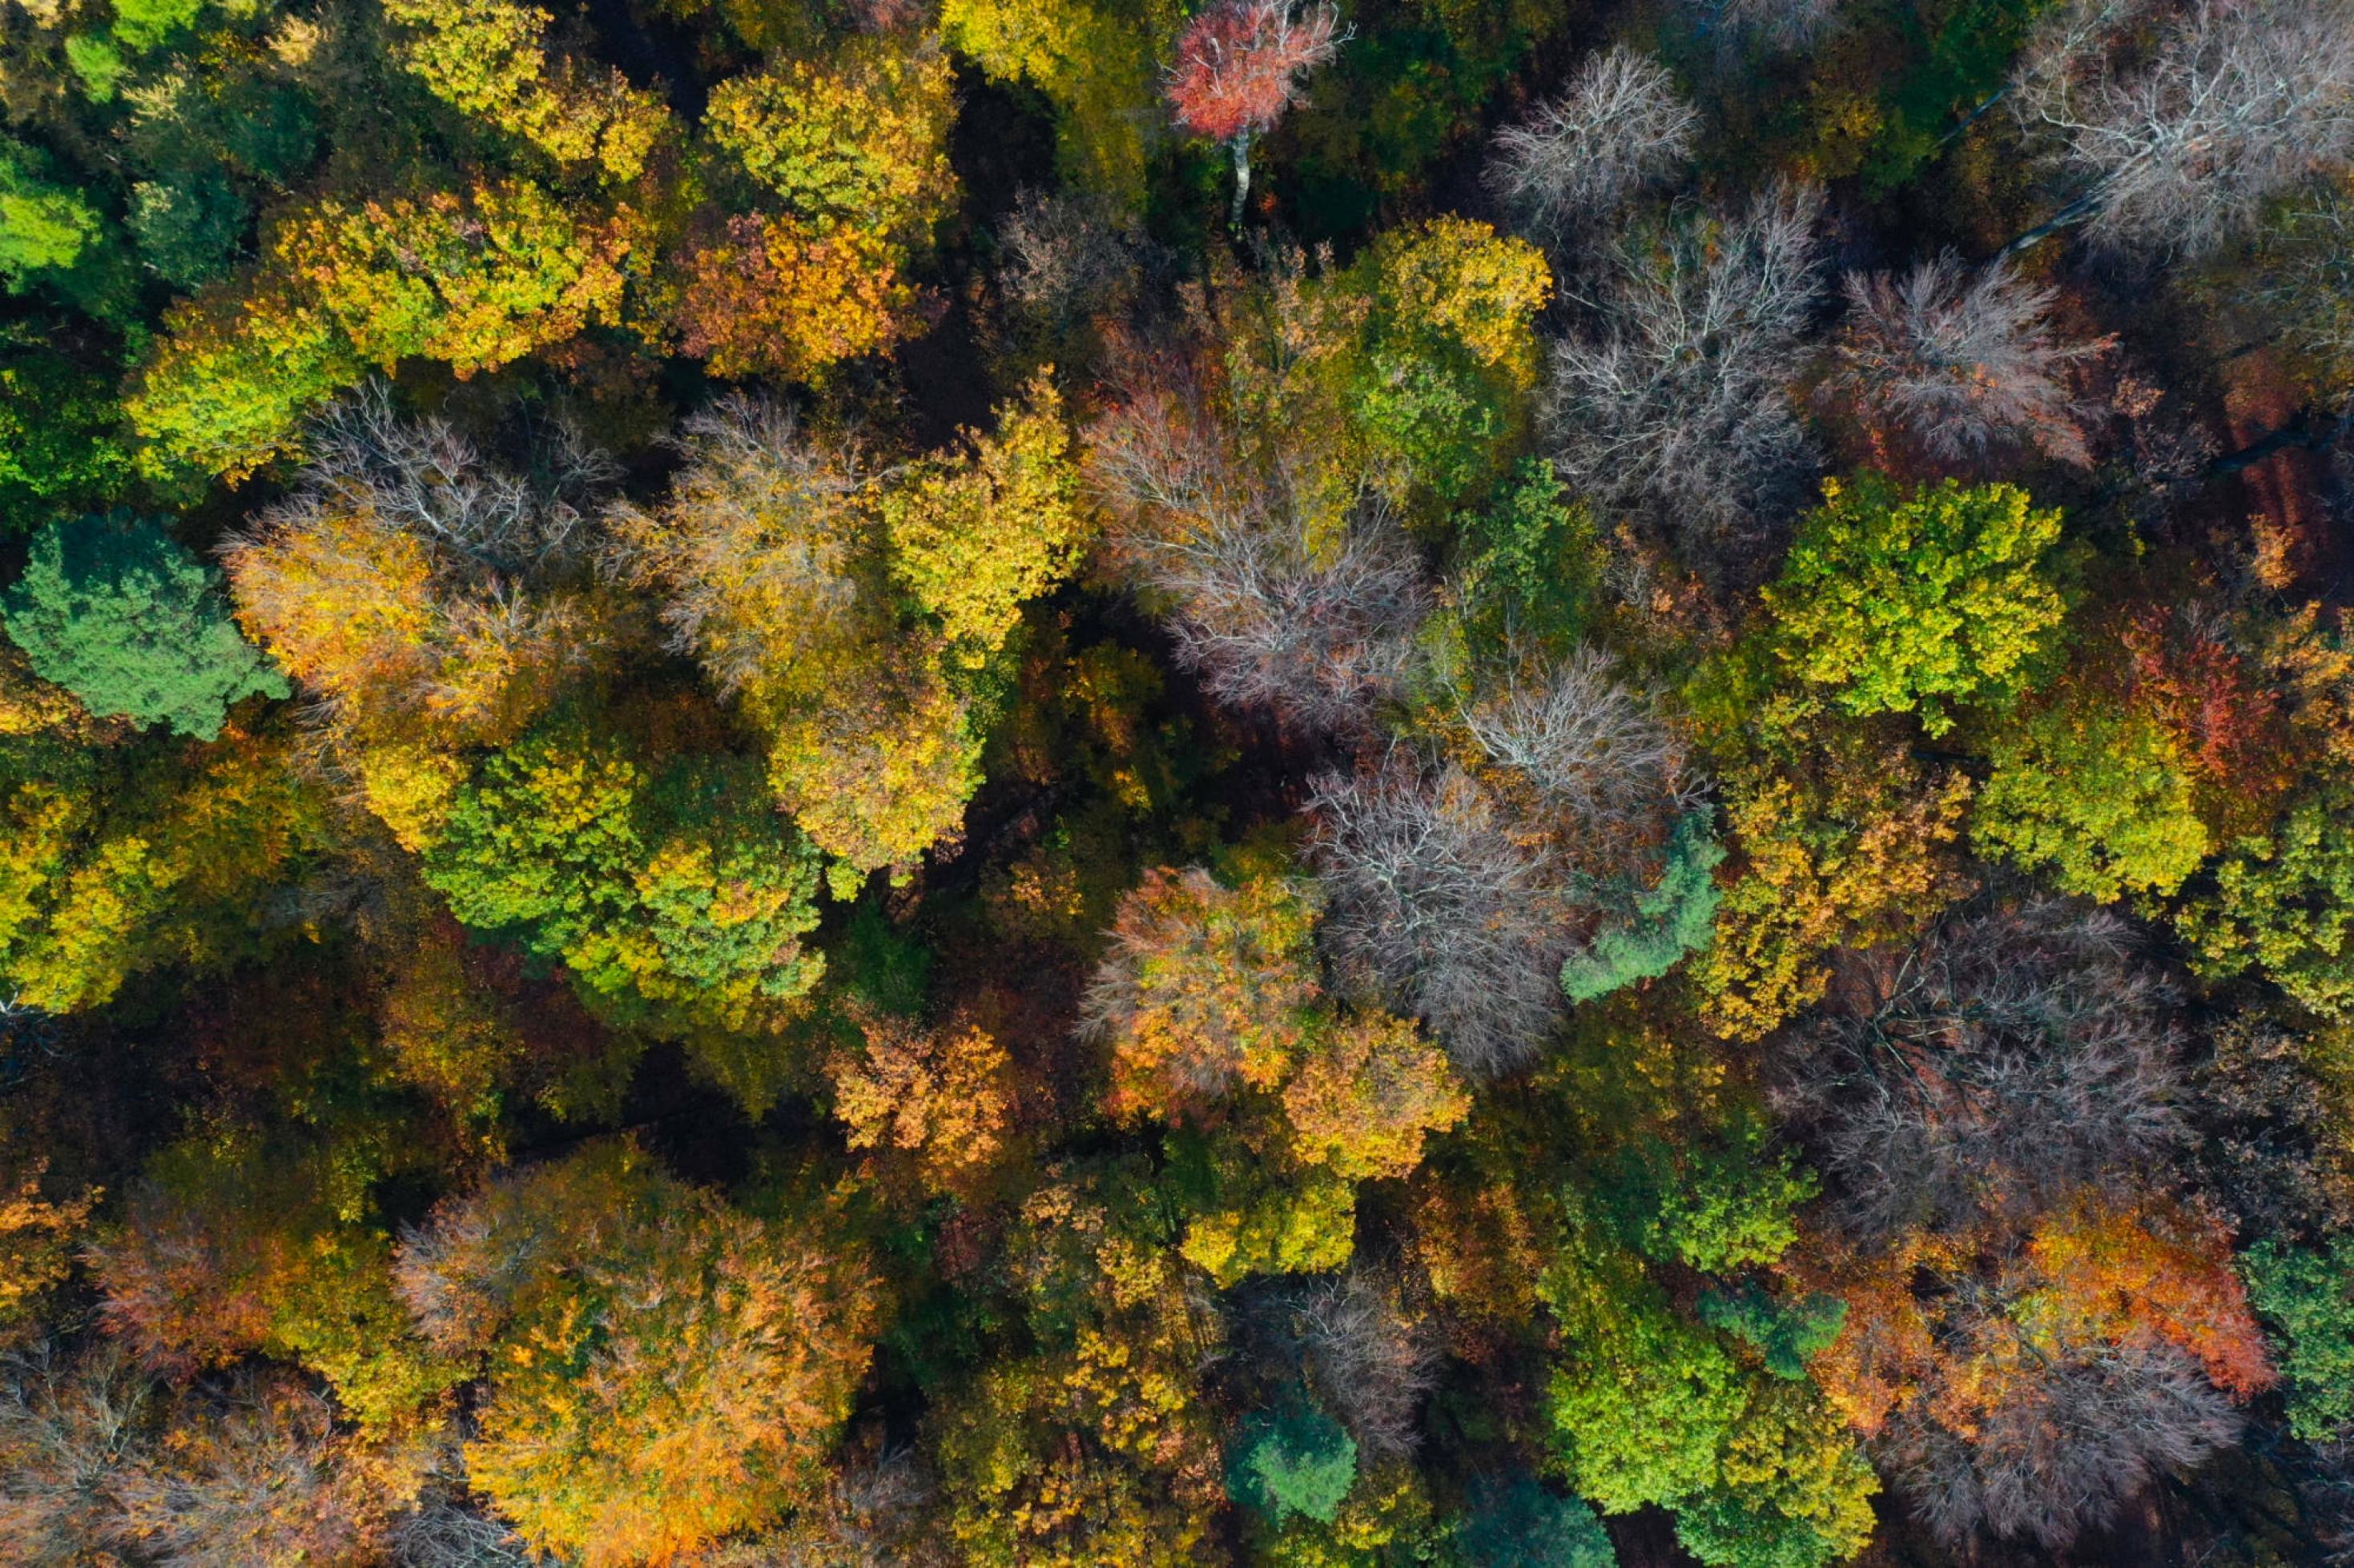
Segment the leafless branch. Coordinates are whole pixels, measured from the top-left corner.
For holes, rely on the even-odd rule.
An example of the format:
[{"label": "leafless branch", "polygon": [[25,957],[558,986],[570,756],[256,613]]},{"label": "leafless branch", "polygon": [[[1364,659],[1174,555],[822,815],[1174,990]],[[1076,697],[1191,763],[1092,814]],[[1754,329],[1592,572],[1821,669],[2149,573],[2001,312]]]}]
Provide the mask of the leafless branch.
[{"label": "leafless branch", "polygon": [[1816,461],[1788,391],[1804,361],[1804,333],[1819,285],[1812,230],[1822,199],[1813,187],[1781,185],[1763,195],[1736,219],[1679,219],[1653,244],[1630,239],[1593,300],[1596,327],[1556,344],[1547,421],[1556,465],[1572,484],[1606,507],[1641,514],[1681,542],[1688,565],[1723,572],[1724,546],[1753,546],[1804,500]]},{"label": "leafless branch", "polygon": [[[2176,10],[2144,0],[2075,0],[2045,16],[2024,51],[2011,101],[2023,126],[2050,135],[2055,168],[2084,188],[2088,230],[2110,250],[2197,256],[2255,223],[2267,201],[2318,172],[2342,165],[2354,152],[2354,10],[2346,0],[2200,0]],[[2142,51],[2138,39],[2154,26],[2155,47]]]},{"label": "leafless branch", "polygon": [[1996,447],[2031,443],[2051,457],[2083,466],[2091,462],[2080,422],[2083,412],[2063,379],[2069,367],[2105,353],[2108,343],[2066,343],[2053,332],[2047,319],[2058,291],[2030,284],[2001,259],[1972,274],[1948,251],[1894,279],[1885,273],[1848,273],[1843,285],[1850,313],[1834,350],[1838,366],[1826,389],[1851,397],[1868,417],[1897,422],[1933,457],[1951,462],[1979,458]]},{"label": "leafless branch", "polygon": [[1485,175],[1488,185],[1532,235],[1553,245],[1585,235],[1614,218],[1633,196],[1674,171],[1688,158],[1700,125],[1700,114],[1678,90],[1671,75],[1655,60],[1622,45],[1589,57],[1558,96],[1540,103],[1523,122],[1499,133]]},{"label": "leafless branch", "polygon": [[1314,854],[1333,899],[1322,930],[1337,962],[1365,973],[1404,1007],[1422,1018],[1460,1069],[1481,1076],[1509,1069],[1536,1053],[1562,1008],[1558,969],[1575,944],[1569,930],[1577,910],[1565,890],[1566,873],[1545,850],[1524,842],[1476,779],[1452,766],[1436,775],[1394,758],[1379,770],[1352,779],[1329,775],[1316,782],[1308,809],[1315,823]]}]

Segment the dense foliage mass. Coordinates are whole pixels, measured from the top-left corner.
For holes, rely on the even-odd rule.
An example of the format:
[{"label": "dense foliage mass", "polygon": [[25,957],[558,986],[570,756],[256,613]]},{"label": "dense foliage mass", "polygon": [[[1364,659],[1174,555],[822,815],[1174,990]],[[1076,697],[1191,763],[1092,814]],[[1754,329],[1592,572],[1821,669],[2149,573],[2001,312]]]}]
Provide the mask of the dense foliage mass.
[{"label": "dense foliage mass", "polygon": [[0,1568],[1753,1568],[2354,1563],[2354,0],[196,0],[0,3]]}]

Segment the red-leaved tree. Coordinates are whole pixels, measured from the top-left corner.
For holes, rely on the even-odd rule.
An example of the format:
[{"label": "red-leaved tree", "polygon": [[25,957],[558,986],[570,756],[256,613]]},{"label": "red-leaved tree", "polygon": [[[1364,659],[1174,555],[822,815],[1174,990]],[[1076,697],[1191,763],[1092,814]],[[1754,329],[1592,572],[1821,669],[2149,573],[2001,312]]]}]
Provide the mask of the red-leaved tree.
[{"label": "red-leaved tree", "polygon": [[1229,221],[1238,227],[1249,188],[1251,143],[1298,101],[1300,78],[1331,59],[1346,38],[1336,8],[1326,0],[1302,9],[1296,0],[1224,0],[1194,18],[1181,38],[1167,92],[1181,122],[1188,131],[1230,143],[1237,175]]}]

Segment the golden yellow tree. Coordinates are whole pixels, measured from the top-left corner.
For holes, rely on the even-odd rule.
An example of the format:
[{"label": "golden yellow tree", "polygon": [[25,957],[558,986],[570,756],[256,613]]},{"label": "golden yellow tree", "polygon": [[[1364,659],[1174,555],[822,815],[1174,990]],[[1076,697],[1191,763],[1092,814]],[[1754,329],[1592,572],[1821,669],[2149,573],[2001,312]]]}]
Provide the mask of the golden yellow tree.
[{"label": "golden yellow tree", "polygon": [[393,58],[435,95],[467,115],[528,143],[563,168],[587,168],[607,182],[631,182],[643,171],[650,153],[675,129],[659,98],[630,86],[620,71],[550,54],[546,40],[555,16],[544,7],[502,0],[387,0],[383,13],[393,26]]},{"label": "golden yellow tree", "polygon": [[1023,604],[1075,567],[1086,532],[1058,398],[1042,379],[1027,401],[1001,409],[997,434],[969,437],[965,450],[875,473],[852,445],[811,437],[789,410],[746,397],[730,398],[686,426],[688,461],[659,511],[620,510],[613,525],[633,578],[662,594],[674,647],[694,656],[770,736],[769,779],[779,800],[851,881],[880,867],[900,872],[960,830],[965,804],[980,783],[981,700],[1005,678],[997,665]]},{"label": "golden yellow tree", "polygon": [[804,218],[879,231],[913,240],[952,203],[957,187],[946,148],[955,108],[952,72],[936,38],[910,44],[892,36],[851,37],[829,59],[777,58],[761,69],[722,81],[713,91],[704,122],[713,140],[753,181]]},{"label": "golden yellow tree", "polygon": [[883,510],[892,548],[894,575],[938,620],[962,662],[978,664],[1002,648],[1020,620],[1021,607],[1069,577],[1094,534],[1095,517],[1083,503],[1064,405],[1047,367],[1033,378],[1022,401],[1002,408],[994,433],[964,432],[969,453],[928,459],[885,494]]},{"label": "golden yellow tree", "polygon": [[534,1544],[598,1568],[669,1562],[720,1535],[768,1523],[823,1488],[826,1457],[868,1364],[877,1317],[875,1282],[863,1261],[815,1215],[764,1222],[668,1176],[631,1144],[601,1144],[444,1205],[431,1226],[402,1245],[398,1285],[426,1335],[447,1354],[470,1360],[485,1380],[476,1434],[465,1446],[470,1478]]}]

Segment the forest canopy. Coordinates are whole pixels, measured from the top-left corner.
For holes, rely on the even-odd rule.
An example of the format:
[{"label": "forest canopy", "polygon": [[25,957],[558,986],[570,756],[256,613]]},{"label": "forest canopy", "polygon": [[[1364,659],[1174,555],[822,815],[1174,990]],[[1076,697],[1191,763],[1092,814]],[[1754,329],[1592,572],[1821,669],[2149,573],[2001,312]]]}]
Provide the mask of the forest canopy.
[{"label": "forest canopy", "polygon": [[0,1568],[1954,1568],[2354,1563],[2354,0],[131,0],[0,3]]}]

